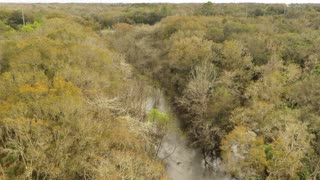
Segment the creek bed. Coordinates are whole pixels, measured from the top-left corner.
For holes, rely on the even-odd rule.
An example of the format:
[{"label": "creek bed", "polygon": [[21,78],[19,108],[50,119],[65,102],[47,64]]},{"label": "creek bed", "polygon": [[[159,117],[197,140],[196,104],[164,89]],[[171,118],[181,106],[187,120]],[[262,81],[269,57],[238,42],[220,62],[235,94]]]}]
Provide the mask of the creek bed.
[{"label": "creek bed", "polygon": [[204,166],[204,162],[203,157],[200,150],[196,148],[190,147],[187,137],[184,135],[180,129],[180,121],[174,114],[171,110],[170,103],[168,103],[165,96],[160,90],[156,90],[153,96],[147,98],[146,107],[147,111],[155,108],[170,115],[173,128],[171,128],[164,138],[158,155],[160,159],[164,161],[169,179],[174,180],[228,180],[232,178],[227,177],[220,166],[220,162],[218,158],[212,163],[214,167],[214,173],[212,170],[210,171]]}]

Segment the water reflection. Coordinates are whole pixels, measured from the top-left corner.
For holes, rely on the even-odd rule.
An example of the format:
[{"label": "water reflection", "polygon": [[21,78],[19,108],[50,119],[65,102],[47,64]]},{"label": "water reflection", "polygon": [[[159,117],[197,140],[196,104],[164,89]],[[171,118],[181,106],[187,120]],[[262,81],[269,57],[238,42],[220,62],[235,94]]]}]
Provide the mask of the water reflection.
[{"label": "water reflection", "polygon": [[175,180],[225,180],[232,179],[224,174],[220,159],[216,159],[211,162],[212,169],[205,168],[203,157],[200,150],[188,146],[188,140],[179,129],[180,129],[180,123],[178,119],[174,115],[170,109],[169,103],[167,102],[165,97],[160,90],[156,90],[153,96],[148,98],[146,104],[146,109],[149,110],[153,108],[156,108],[171,115],[173,128],[167,133],[163,141],[162,146],[158,155],[164,162],[166,166],[167,172],[170,179]]}]

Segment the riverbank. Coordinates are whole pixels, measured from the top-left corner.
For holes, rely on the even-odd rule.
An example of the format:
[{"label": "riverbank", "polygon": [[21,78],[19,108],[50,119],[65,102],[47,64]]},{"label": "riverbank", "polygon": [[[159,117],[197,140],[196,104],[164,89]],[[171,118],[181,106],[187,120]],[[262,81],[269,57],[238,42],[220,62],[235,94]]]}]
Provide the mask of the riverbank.
[{"label": "riverbank", "polygon": [[226,180],[231,179],[223,173],[223,169],[219,159],[214,160],[212,163],[214,169],[209,170],[204,164],[204,160],[200,149],[195,148],[190,146],[190,143],[186,135],[182,132],[181,127],[181,123],[172,110],[171,106],[164,94],[160,89],[155,89],[153,95],[147,98],[146,106],[146,110],[148,111],[154,108],[169,115],[171,124],[171,127],[165,136],[161,145],[160,150],[158,156],[164,162],[169,179],[174,180],[207,180],[211,179],[222,180]]}]

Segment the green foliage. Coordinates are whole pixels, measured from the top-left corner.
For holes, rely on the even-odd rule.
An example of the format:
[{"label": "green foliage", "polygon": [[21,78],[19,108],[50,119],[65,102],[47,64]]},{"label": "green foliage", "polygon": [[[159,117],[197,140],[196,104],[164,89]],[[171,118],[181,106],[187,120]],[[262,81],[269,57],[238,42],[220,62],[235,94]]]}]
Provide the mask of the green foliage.
[{"label": "green foliage", "polygon": [[163,113],[156,109],[151,109],[149,113],[148,112],[148,116],[147,118],[149,122],[155,123],[161,126],[165,125],[167,124],[169,120],[169,116],[165,113]]},{"label": "green foliage", "polygon": [[173,34],[179,31],[189,31],[193,32],[198,31],[205,31],[205,20],[207,20],[203,17],[200,18],[203,20],[199,21],[198,20],[199,17],[191,16],[187,17],[181,16],[169,16],[162,21],[161,24],[160,34],[162,38],[167,39],[165,38],[170,38]]},{"label": "green foliage", "polygon": [[[229,132],[233,132],[235,126],[246,126],[249,132],[256,132],[263,141],[260,150],[255,152],[265,157],[260,169],[249,169],[247,174],[240,174],[232,170],[233,174],[242,177],[250,177],[249,172],[257,172],[252,177],[259,178],[267,177],[270,173],[269,179],[282,177],[295,178],[303,165],[302,159],[309,155],[310,145],[314,143],[312,136],[318,121],[317,115],[310,115],[317,111],[311,107],[319,107],[307,99],[305,104],[298,103],[297,92],[304,92],[296,89],[309,72],[317,73],[317,53],[312,45],[317,41],[313,33],[300,35],[292,32],[310,31],[306,26],[300,29],[292,27],[297,21],[291,20],[284,21],[281,17],[272,19],[266,16],[283,14],[284,7],[278,6],[272,6],[252,5],[253,9],[242,6],[238,7],[248,9],[247,14],[248,18],[234,18],[225,16],[224,19],[217,17],[183,17],[175,16],[164,19],[157,28],[149,28],[146,34],[136,33],[143,28],[132,27],[127,31],[122,31],[130,41],[143,37],[149,39],[142,44],[149,43],[148,52],[139,51],[144,58],[144,53],[153,51],[153,47],[163,51],[159,55],[152,58],[150,63],[155,64],[148,70],[139,65],[142,56],[127,56],[130,62],[160,81],[162,85],[168,89],[169,93],[178,104],[177,108],[179,115],[187,125],[190,133],[201,148],[210,150],[217,148],[215,144],[225,138]],[[300,158],[291,159],[293,164],[289,174],[285,175],[280,171],[276,173],[272,170],[279,168],[276,164],[281,162],[283,167],[291,164],[276,153],[277,149],[275,145],[277,139],[286,138],[292,135],[304,137],[305,151],[294,150]],[[211,82],[205,79],[188,78],[194,68],[198,67],[205,60],[215,65],[216,74],[215,81]],[[203,9],[210,7],[214,13],[223,13],[217,11],[219,4],[213,5],[209,3],[202,6]],[[313,124],[299,134],[295,134],[291,131],[287,130],[296,127],[303,129],[309,124]],[[267,26],[273,21],[280,24],[281,28]],[[286,132],[287,136],[282,138],[280,131]],[[230,13],[228,8],[233,6],[229,6],[224,9],[226,14]],[[310,109],[309,116],[304,113],[305,109]],[[280,143],[282,148],[287,148],[287,144]],[[292,122],[293,126],[287,126],[287,122]],[[303,97],[309,97],[313,93],[309,93]],[[304,125],[299,122],[309,122]],[[228,165],[233,166],[231,160]],[[119,35],[117,40],[122,40]],[[313,146],[316,151],[318,146]],[[309,82],[317,82],[315,79]],[[311,90],[308,84],[304,84]],[[157,38],[158,33],[162,36]]]},{"label": "green foliage", "polygon": [[[182,120],[194,143],[208,154],[214,152],[219,154],[222,149],[222,157],[228,172],[241,179],[295,179],[301,177],[312,178],[316,177],[319,170],[315,168],[311,170],[303,167],[310,165],[315,167],[317,163],[304,160],[318,155],[319,149],[317,136],[319,129],[319,117],[316,91],[317,87],[319,48],[315,45],[319,42],[317,30],[303,18],[302,14],[308,16],[310,20],[316,22],[320,11],[315,11],[315,6],[292,6],[260,4],[239,4],[235,5],[215,4],[209,2],[194,7],[194,11],[186,16],[175,15],[164,18],[159,24],[152,26],[123,26],[115,31],[116,36],[108,36],[112,41],[111,45],[117,50],[125,54],[129,62],[139,70],[158,81],[167,91],[173,100],[177,114]],[[238,158],[234,158],[233,146],[237,146],[241,152]],[[151,52],[155,56],[150,57]]]},{"label": "green foliage", "polygon": [[209,29],[208,27],[208,31],[206,37],[206,38],[215,42],[219,42],[217,43],[223,42],[224,38],[224,33],[222,28],[216,27],[210,27]]},{"label": "green foliage", "polygon": [[[148,88],[140,73],[155,81],[166,91],[193,144],[201,148],[205,155],[221,156],[228,173],[240,179],[317,179],[320,173],[319,158],[320,146],[319,61],[320,53],[319,22],[320,10],[317,5],[251,4],[220,4],[208,2],[203,4],[122,4],[80,5],[2,5],[0,12],[0,178],[18,179],[165,179],[163,164],[154,158],[155,148],[164,136],[170,122],[167,114],[153,108],[147,115],[143,105]],[[26,24],[23,24],[22,8]],[[134,67],[133,71],[126,61]]]},{"label": "green foliage", "polygon": [[11,12],[10,16],[7,18],[6,23],[13,28],[17,30],[19,29],[19,27],[23,25],[23,17],[26,24],[27,23],[32,23],[36,20],[34,20],[34,16],[29,12],[25,12],[22,10],[16,10],[12,12]]},{"label": "green foliage", "polygon": [[133,23],[140,24],[148,24],[152,25],[159,21],[164,17],[165,17],[167,12],[162,10],[159,13],[155,12],[144,12],[138,11],[134,12],[128,17],[127,18],[131,19],[129,20],[125,20],[128,21],[130,24],[130,20],[134,21],[133,22]]},{"label": "green foliage", "polygon": [[313,73],[318,74],[316,75],[320,75],[320,66],[318,64],[318,67],[317,65],[313,71]]},{"label": "green foliage", "polygon": [[2,33],[6,32],[14,30],[8,25],[7,25],[2,21],[0,21],[0,32],[4,32]]},{"label": "green foliage", "polygon": [[268,145],[265,145],[265,147],[264,151],[266,155],[266,159],[269,160],[273,158],[272,146]]},{"label": "green foliage", "polygon": [[264,151],[264,143],[263,138],[259,137],[253,132],[242,126],[237,126],[234,130],[224,137],[221,143],[222,157],[226,163],[226,167],[228,172],[233,175],[245,179],[259,179],[263,174],[265,170],[265,167],[268,163],[266,159],[266,155]]},{"label": "green foliage", "polygon": [[14,11],[14,13],[13,11],[9,17],[8,16],[7,23],[8,25],[16,29],[18,28],[18,26],[23,24],[22,12],[18,11]]},{"label": "green foliage", "polygon": [[23,32],[31,32],[35,30],[37,28],[41,26],[42,25],[38,22],[36,21],[34,22],[32,23],[34,24],[29,24],[29,23],[25,25],[21,26],[19,30]]},{"label": "green foliage", "polygon": [[[16,38],[10,36],[10,41],[0,39],[1,46],[0,51],[0,137],[0,169],[0,178],[9,179],[131,179],[158,179],[165,178],[164,169],[162,163],[153,157],[154,152],[151,134],[151,128],[148,124],[143,122],[145,114],[136,115],[128,110],[135,108],[137,101],[132,101],[133,105],[128,104],[122,99],[139,97],[133,94],[123,95],[126,89],[132,89],[138,80],[133,80],[130,68],[123,60],[120,55],[108,49],[95,32],[67,18],[53,18],[44,21],[41,25],[37,22],[24,26],[14,34],[22,37]],[[3,43],[7,48],[2,49]],[[163,115],[160,119],[167,117]]]},{"label": "green foliage", "polygon": [[208,1],[208,2],[203,4],[200,10],[200,14],[202,15],[209,16],[214,15],[214,4],[212,2]]}]

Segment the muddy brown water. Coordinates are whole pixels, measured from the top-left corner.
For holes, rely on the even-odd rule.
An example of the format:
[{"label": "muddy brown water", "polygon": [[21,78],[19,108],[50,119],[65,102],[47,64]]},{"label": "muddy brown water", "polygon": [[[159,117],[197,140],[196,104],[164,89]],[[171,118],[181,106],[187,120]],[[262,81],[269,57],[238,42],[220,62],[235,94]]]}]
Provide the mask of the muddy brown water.
[{"label": "muddy brown water", "polygon": [[155,108],[170,115],[170,119],[172,126],[169,131],[164,138],[158,155],[161,160],[162,158],[166,168],[166,170],[170,180],[227,180],[232,179],[224,174],[223,168],[219,159],[212,161],[213,170],[209,170],[204,166],[204,162],[203,157],[199,149],[189,146],[189,142],[186,136],[181,132],[180,127],[180,121],[176,118],[171,110],[170,104],[167,102],[166,98],[163,93],[158,89],[154,95],[147,98],[146,106],[146,110],[148,111]]}]

